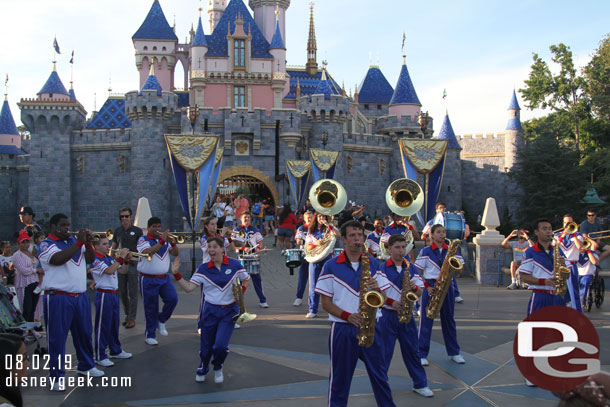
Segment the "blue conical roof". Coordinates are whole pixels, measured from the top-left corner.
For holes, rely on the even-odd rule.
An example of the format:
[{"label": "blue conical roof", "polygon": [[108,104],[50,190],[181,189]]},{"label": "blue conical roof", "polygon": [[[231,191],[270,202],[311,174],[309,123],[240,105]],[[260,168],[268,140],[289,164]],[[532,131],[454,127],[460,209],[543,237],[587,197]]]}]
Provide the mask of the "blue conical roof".
[{"label": "blue conical roof", "polygon": [[68,91],[69,93],[71,102],[72,101],[76,101],[75,93],[73,89],[72,88]]},{"label": "blue conical roof", "polygon": [[400,104],[412,104],[421,105],[415,90],[408,71],[406,64],[403,64],[396,88],[393,94],[392,98],[390,102],[391,105]]},{"label": "blue conical roof", "polygon": [[38,93],[39,94],[48,93],[57,94],[70,95],[69,94],[55,70],[53,70],[51,74],[42,88]]},{"label": "blue conical roof", "polygon": [[390,102],[394,93],[394,90],[382,72],[378,67],[372,66],[369,69],[365,78],[360,86],[359,99],[358,97],[359,103],[382,103],[386,104]]},{"label": "blue conical roof", "polygon": [[0,135],[20,135],[14,121],[10,108],[9,104],[7,100],[5,100],[0,111]]},{"label": "blue conical roof", "polygon": [[327,72],[323,71],[321,80],[320,80],[316,89],[313,93],[315,95],[319,94],[323,94],[325,98],[329,100],[334,92],[332,91],[327,79],[326,73]]},{"label": "blue conical roof", "polygon": [[448,149],[457,149],[461,150],[462,148],[458,142],[451,124],[448,114],[446,114],[440,130],[438,134],[431,138],[434,138],[432,139],[448,140]]},{"label": "blue conical roof", "polygon": [[161,96],[162,92],[162,88],[155,75],[149,75],[140,92],[141,95],[142,91],[149,90],[156,90],[158,96]]},{"label": "blue conical roof", "polygon": [[170,26],[163,12],[158,0],[155,0],[149,12],[141,26],[132,37],[133,40],[138,39],[156,39],[179,40]]},{"label": "blue conical roof", "polygon": [[201,16],[199,19],[197,28],[193,41],[193,46],[203,46],[207,47],[207,43],[202,24]]},{"label": "blue conical roof", "polygon": [[279,25],[279,21],[276,21],[276,25],[275,32],[273,37],[269,48],[272,49],[286,49],[281,33],[280,27]]},{"label": "blue conical roof", "polygon": [[509,105],[508,110],[520,110],[520,106],[519,106],[515,90],[513,90],[513,93],[511,101]]}]

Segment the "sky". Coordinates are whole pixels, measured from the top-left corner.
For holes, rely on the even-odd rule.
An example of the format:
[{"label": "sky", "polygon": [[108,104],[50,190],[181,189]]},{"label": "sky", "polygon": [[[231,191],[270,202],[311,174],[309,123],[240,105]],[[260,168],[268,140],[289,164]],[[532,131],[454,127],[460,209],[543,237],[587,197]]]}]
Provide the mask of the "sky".
[{"label": "sky", "polygon": [[[514,0],[510,2],[487,0],[433,0],[416,2],[405,0],[317,0],[315,4],[315,21],[319,63],[327,59],[330,74],[349,91],[360,85],[371,62],[378,65],[394,88],[402,63],[401,38],[406,35],[407,66],[424,111],[428,111],[435,121],[435,131],[439,130],[444,115],[447,110],[456,134],[495,133],[503,131],[507,121],[507,109],[513,89],[522,88],[529,74],[533,53],[537,53],[548,61],[550,57],[549,46],[562,42],[571,47],[577,66],[585,66],[600,42],[610,31],[610,2],[604,0],[579,2],[556,0]],[[57,56],[57,70],[67,89],[70,81],[70,53],[74,50],[74,87],[77,98],[89,113],[103,104],[111,88],[113,93],[124,93],[138,88],[139,83],[131,37],[142,23],[152,4],[152,0],[107,0],[103,1],[61,0],[3,0],[0,6],[1,24],[0,75],[9,74],[8,97],[16,124],[21,124],[17,102],[22,98],[35,98],[51,72],[53,56],[52,42],[55,36],[63,54]],[[309,0],[292,0],[287,13],[287,59],[289,65],[305,65],[309,22]],[[177,36],[182,43],[198,17],[199,0],[159,0],[171,26],[175,19]],[[522,121],[545,114],[541,111],[529,111],[519,95]],[[208,35],[206,4],[204,0],[204,29]],[[182,78],[179,69],[175,78]],[[447,98],[441,98],[446,88]]]}]

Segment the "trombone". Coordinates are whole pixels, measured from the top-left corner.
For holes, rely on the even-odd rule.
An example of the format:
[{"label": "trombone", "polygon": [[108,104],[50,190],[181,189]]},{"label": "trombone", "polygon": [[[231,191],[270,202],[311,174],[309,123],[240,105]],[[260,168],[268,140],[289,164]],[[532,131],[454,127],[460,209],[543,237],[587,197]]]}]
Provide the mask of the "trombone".
[{"label": "trombone", "polygon": [[566,230],[567,234],[573,234],[577,232],[579,228],[578,224],[574,222],[569,222],[566,227],[555,230],[552,232],[555,233],[560,232]]},{"label": "trombone", "polygon": [[[609,230],[605,230],[601,231],[588,233],[589,238],[594,239],[604,239],[610,237],[610,228]],[[603,236],[598,236],[598,235],[602,235]]]}]

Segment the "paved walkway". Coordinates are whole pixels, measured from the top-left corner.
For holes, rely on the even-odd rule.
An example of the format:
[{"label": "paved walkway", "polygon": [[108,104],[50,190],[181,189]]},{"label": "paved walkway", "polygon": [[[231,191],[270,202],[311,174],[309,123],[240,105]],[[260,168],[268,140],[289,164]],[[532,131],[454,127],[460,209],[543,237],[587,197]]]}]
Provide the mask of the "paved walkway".
[{"label": "paved walkway", "polygon": [[[144,343],[143,305],[140,301],[136,328],[129,330],[121,329],[120,335],[124,349],[134,354],[133,360],[119,360],[114,367],[104,368],[108,377],[131,377],[131,386],[120,388],[72,388],[64,393],[53,393],[43,388],[25,389],[24,396],[25,406],[181,406],[276,407],[325,406],[327,402],[329,363],[328,350],[329,323],[323,310],[314,320],[305,320],[306,306],[292,307],[296,290],[296,275],[291,277],[278,250],[268,252],[262,257],[263,281],[270,308],[259,309],[253,289],[247,292],[247,308],[259,317],[233,333],[231,351],[225,366],[225,382],[219,386],[213,383],[213,374],[208,374],[205,383],[195,383],[194,376],[198,361],[199,338],[195,329],[199,298],[197,293],[187,294],[179,290],[179,304],[171,320],[167,324],[169,337],[158,337],[159,346],[151,347]],[[551,407],[557,404],[556,398],[547,391],[526,387],[512,357],[512,342],[517,324],[524,316],[529,293],[525,290],[508,291],[504,288],[482,287],[467,277],[458,280],[465,303],[456,305],[456,317],[459,341],[467,364],[459,366],[449,360],[444,349],[439,322],[434,326],[430,366],[426,368],[429,385],[436,395],[428,400],[412,392],[412,386],[397,347],[389,373],[391,387],[397,405],[416,404],[423,406],[522,406]],[[363,365],[359,364],[351,386],[350,407],[375,406],[370,384]],[[602,366],[606,370],[610,369],[608,307],[605,303],[602,308],[588,314],[600,334]],[[270,248],[272,241],[268,238],[264,243]],[[67,350],[74,351],[70,340]],[[32,373],[42,377],[44,371]],[[100,379],[95,379],[94,384],[101,384]]]}]

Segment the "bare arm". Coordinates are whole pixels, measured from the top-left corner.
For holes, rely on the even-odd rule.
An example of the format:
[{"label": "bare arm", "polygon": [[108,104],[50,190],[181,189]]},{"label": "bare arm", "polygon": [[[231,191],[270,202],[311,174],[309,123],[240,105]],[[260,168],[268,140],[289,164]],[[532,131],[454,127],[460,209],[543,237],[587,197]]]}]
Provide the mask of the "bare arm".
[{"label": "bare arm", "polygon": [[503,241],[501,244],[501,246],[507,249],[511,249],[509,242],[514,236],[516,236],[517,231],[515,230],[513,230]]},{"label": "bare arm", "polygon": [[588,256],[591,263],[595,265],[597,265],[599,262],[598,258],[594,255],[592,251],[589,250],[588,252]]},{"label": "bare arm", "polygon": [[[187,281],[183,278],[178,279],[180,280],[176,280],[178,285],[186,292],[191,292],[196,289],[199,285],[194,284],[189,281]],[[171,266],[171,271],[174,276],[178,273],[181,263],[180,257],[176,257],[172,263]]]}]

